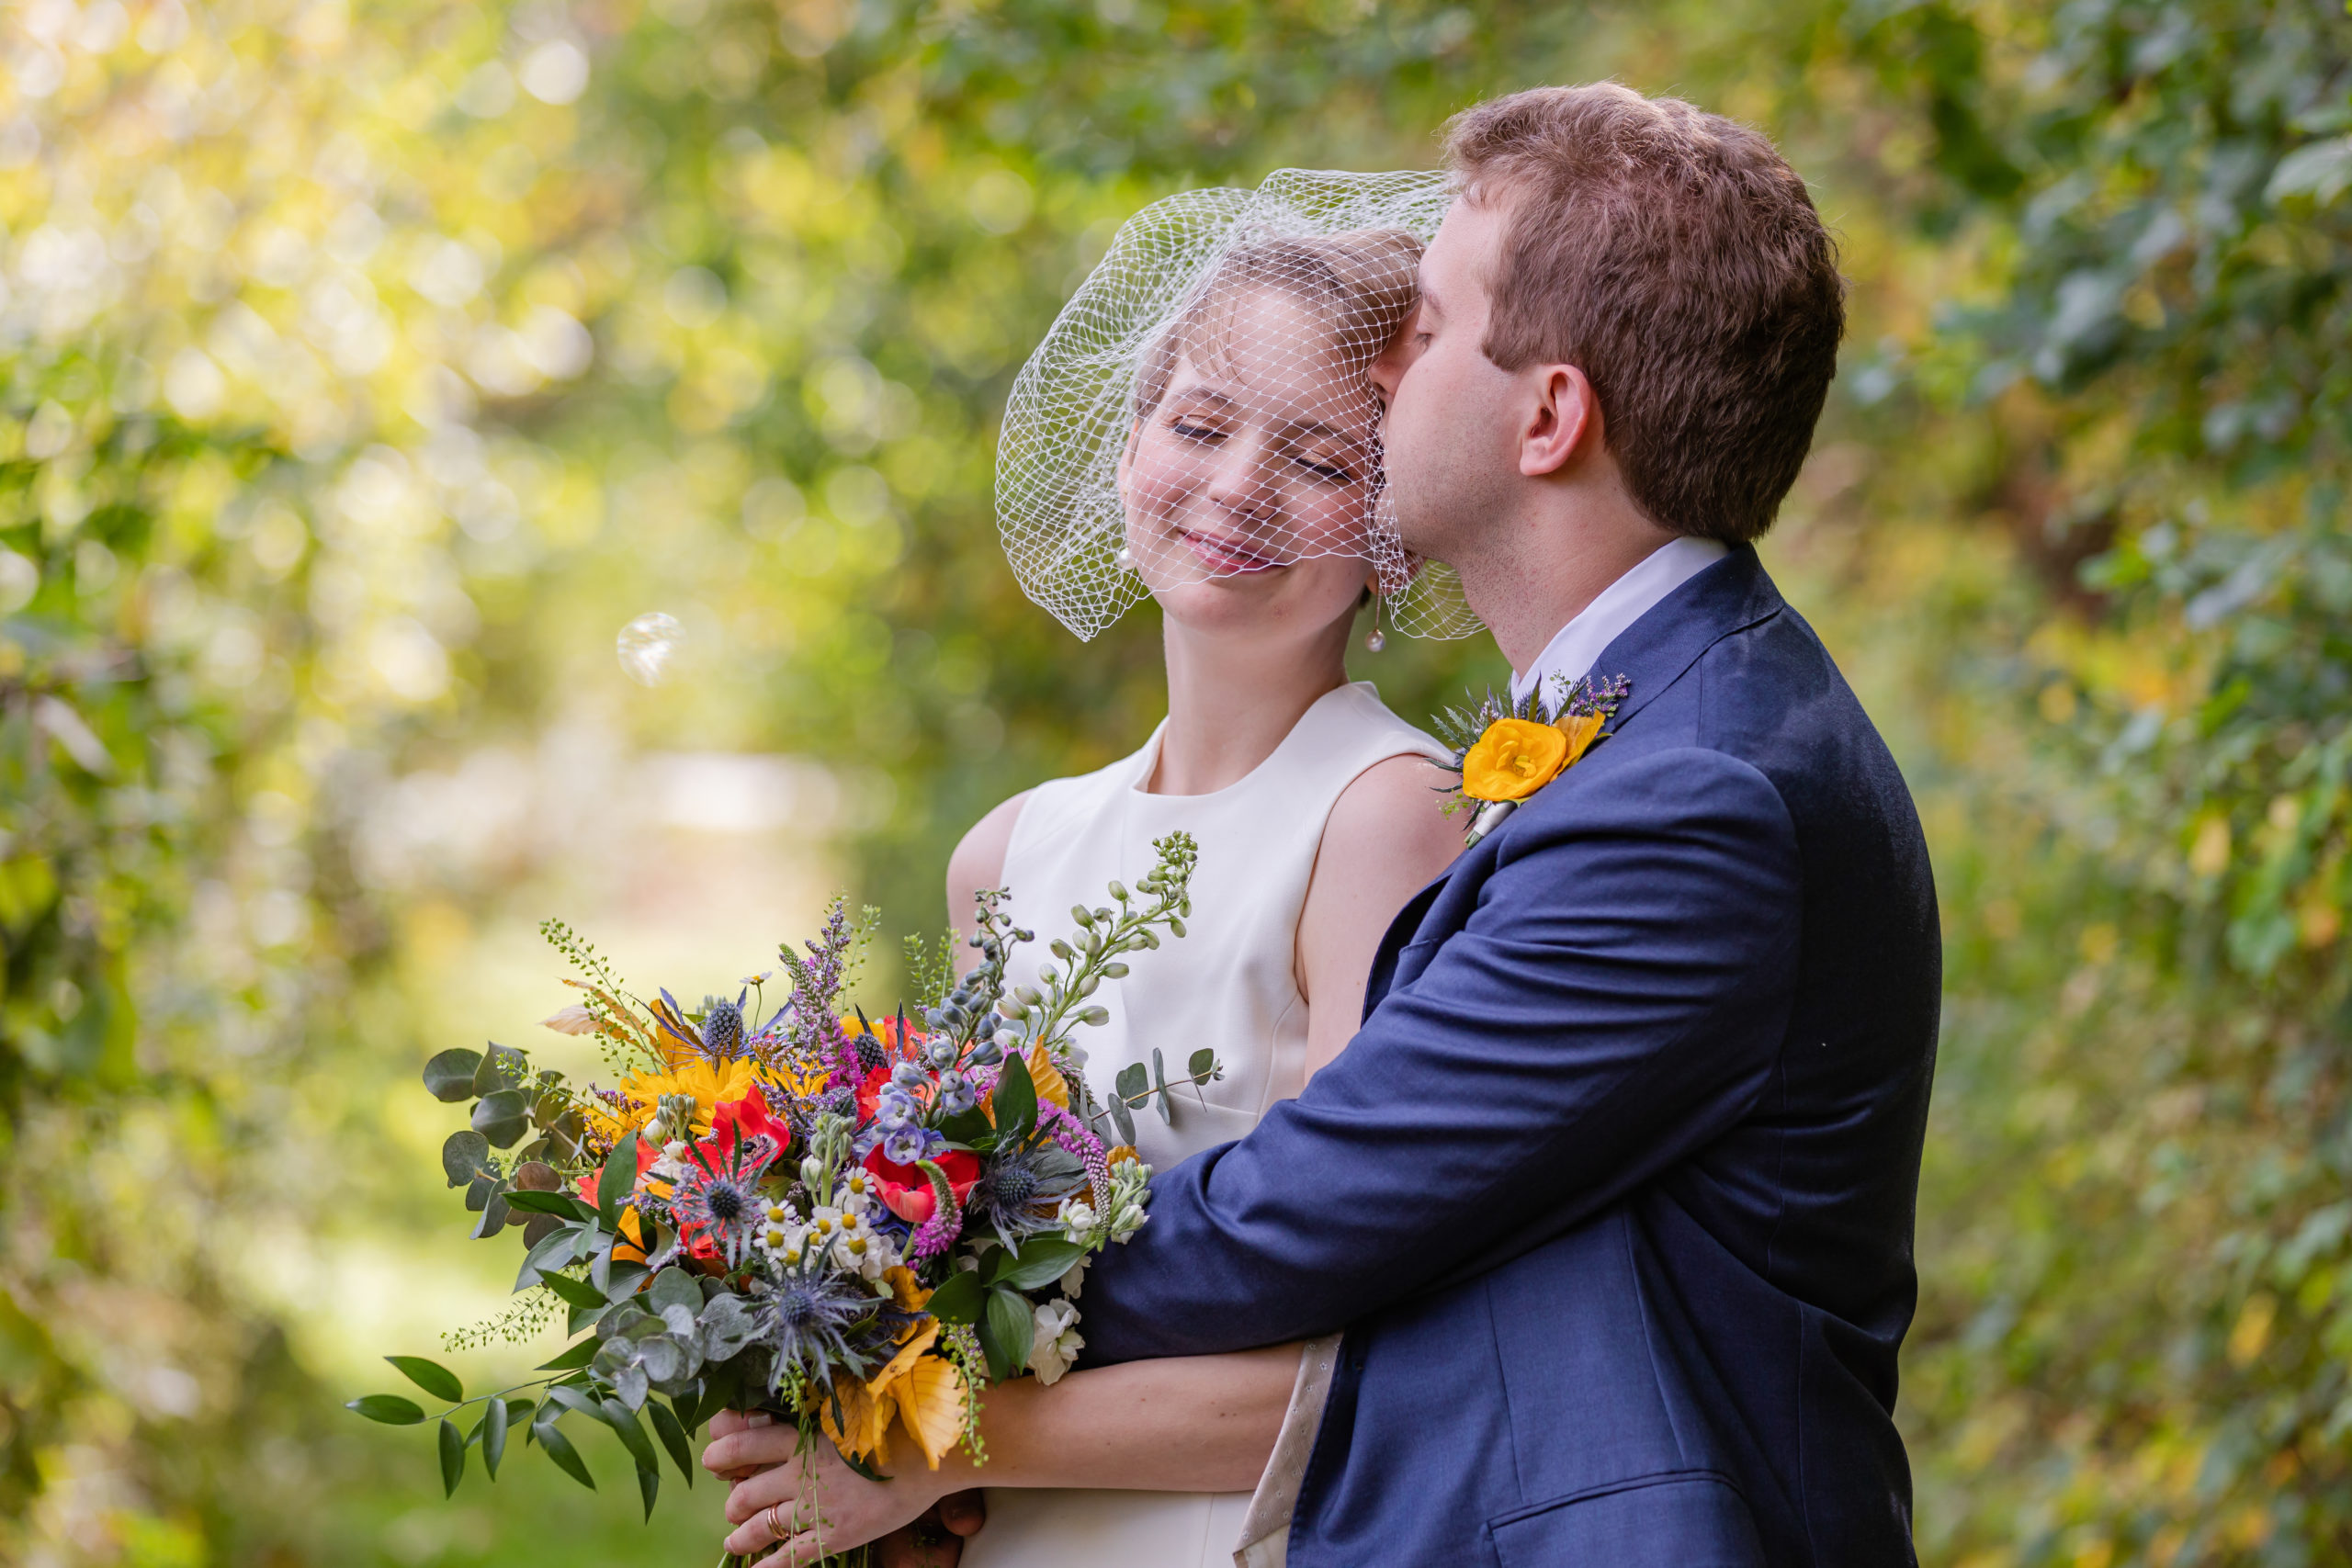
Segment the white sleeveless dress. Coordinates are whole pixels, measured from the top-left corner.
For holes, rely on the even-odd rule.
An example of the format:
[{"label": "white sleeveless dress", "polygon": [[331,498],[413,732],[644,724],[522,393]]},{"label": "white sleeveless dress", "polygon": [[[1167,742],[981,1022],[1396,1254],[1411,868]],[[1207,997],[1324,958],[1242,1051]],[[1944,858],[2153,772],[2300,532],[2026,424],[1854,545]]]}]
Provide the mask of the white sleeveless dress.
[{"label": "white sleeveless dress", "polygon": [[[1295,979],[1296,931],[1327,818],[1339,795],[1364,770],[1394,755],[1444,756],[1439,744],[1385,708],[1370,683],[1351,683],[1319,697],[1266,761],[1232,786],[1201,796],[1147,795],[1165,725],[1136,753],[1094,773],[1040,784],[1024,805],[1010,840],[1002,878],[1015,923],[1035,931],[1039,942],[1016,951],[1012,980],[1028,984],[1049,940],[1067,933],[1073,905],[1102,906],[1110,880],[1133,884],[1154,864],[1153,840],[1181,829],[1199,846],[1187,935],[1134,957],[1130,976],[1103,986],[1112,1021],[1080,1033],[1091,1088],[1105,1098],[1119,1069],[1160,1050],[1172,1080],[1202,1044],[1216,1050],[1225,1077],[1199,1090],[1178,1089],[1172,1125],[1149,1108],[1135,1113],[1139,1155],[1157,1170],[1247,1133],[1268,1106],[1302,1089],[1307,1061],[1306,1007]],[[1327,1391],[1331,1340],[1307,1346],[1289,1419],[1256,1495],[990,1488],[986,1527],[965,1545],[963,1568],[1261,1568],[1280,1563],[1292,1506]]]}]

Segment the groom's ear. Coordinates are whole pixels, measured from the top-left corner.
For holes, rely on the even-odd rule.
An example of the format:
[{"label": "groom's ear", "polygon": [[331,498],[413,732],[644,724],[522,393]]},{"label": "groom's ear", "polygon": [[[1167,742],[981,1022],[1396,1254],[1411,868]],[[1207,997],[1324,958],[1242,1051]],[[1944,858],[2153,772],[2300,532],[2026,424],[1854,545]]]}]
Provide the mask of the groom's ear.
[{"label": "groom's ear", "polygon": [[1520,470],[1525,477],[1539,478],[1564,472],[1582,457],[1601,449],[1603,433],[1602,413],[1586,373],[1572,365],[1531,366],[1523,375],[1529,378],[1533,397],[1527,408],[1520,440]]}]

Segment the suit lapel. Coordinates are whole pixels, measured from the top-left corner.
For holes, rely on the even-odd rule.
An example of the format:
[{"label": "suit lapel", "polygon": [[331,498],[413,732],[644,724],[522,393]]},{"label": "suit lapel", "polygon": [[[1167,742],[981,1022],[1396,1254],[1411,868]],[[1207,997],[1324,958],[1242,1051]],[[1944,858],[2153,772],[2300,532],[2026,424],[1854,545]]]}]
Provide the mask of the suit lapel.
[{"label": "suit lapel", "polygon": [[[1596,679],[1626,675],[1631,688],[1610,726],[1611,732],[1623,728],[1645,705],[1679,679],[1716,641],[1776,615],[1784,604],[1751,547],[1743,545],[1679,586],[1609,644],[1592,668]],[[1491,856],[1511,823],[1508,820],[1458,859],[1408,902],[1385,932],[1368,978],[1363,1012],[1366,1018],[1394,986],[1399,958],[1453,876],[1476,855]]]},{"label": "suit lapel", "polygon": [[1603,649],[1591,670],[1596,680],[1627,676],[1632,687],[1610,725],[1611,731],[1623,729],[1644,707],[1676,682],[1716,641],[1775,615],[1784,604],[1751,546],[1742,545],[1687,581],[1649,610]]}]

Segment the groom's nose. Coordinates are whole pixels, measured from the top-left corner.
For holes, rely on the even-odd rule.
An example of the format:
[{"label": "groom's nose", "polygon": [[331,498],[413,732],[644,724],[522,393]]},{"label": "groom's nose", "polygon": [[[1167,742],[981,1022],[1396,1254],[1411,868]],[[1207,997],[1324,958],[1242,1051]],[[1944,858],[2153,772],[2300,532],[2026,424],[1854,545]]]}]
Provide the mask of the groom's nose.
[{"label": "groom's nose", "polygon": [[1413,340],[1417,309],[1413,315],[1408,315],[1397,333],[1372,363],[1370,378],[1385,412],[1393,403],[1397,385],[1409,361],[1409,345]]}]

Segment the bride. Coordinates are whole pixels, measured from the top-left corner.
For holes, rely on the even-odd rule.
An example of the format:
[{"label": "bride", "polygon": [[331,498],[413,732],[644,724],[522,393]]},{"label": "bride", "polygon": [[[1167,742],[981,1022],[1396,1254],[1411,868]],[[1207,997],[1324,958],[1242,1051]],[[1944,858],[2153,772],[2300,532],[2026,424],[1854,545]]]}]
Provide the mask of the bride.
[{"label": "bride", "polygon": [[[1459,836],[1438,811],[1440,747],[1345,677],[1344,653],[1359,609],[1409,586],[1409,566],[1379,520],[1379,409],[1368,368],[1412,310],[1419,242],[1401,228],[1358,228],[1265,237],[1262,226],[1231,220],[1209,245],[1162,264],[1176,287],[1166,313],[1129,336],[1113,438],[1090,454],[1062,369],[1085,361],[1100,386],[1102,289],[1081,291],[1024,374],[1008,413],[999,491],[1009,550],[1029,592],[1085,636],[1148,592],[1163,617],[1168,716],[1136,752],[1091,774],[1045,783],[1000,805],[967,833],[948,866],[950,908],[968,911],[978,889],[1006,886],[1015,922],[1044,931],[1150,868],[1153,839],[1184,829],[1201,847],[1188,931],[1109,985],[1110,1021],[1091,1036],[1086,1073],[1101,1098],[1131,1063],[1179,1075],[1195,1049],[1214,1049],[1222,1077],[1177,1088],[1134,1113],[1140,1156],[1159,1170],[1234,1139],[1338,1053],[1355,1031],[1375,946],[1392,916],[1459,852]],[[729,1551],[766,1551],[804,1495],[822,1508],[824,1547],[837,1551],[902,1527],[948,1494],[985,1484],[988,1521],[964,1546],[964,1568],[1207,1568],[1279,1563],[1326,1386],[1334,1339],[1230,1355],[1144,1362],[999,1385],[986,1395],[984,1467],[959,1452],[934,1472],[904,1467],[885,1485],[855,1478],[826,1450],[811,1476],[793,1462],[740,1479],[729,1502]],[[1132,278],[1154,214],[1219,192],[1160,202],[1123,232],[1098,276]]]}]

